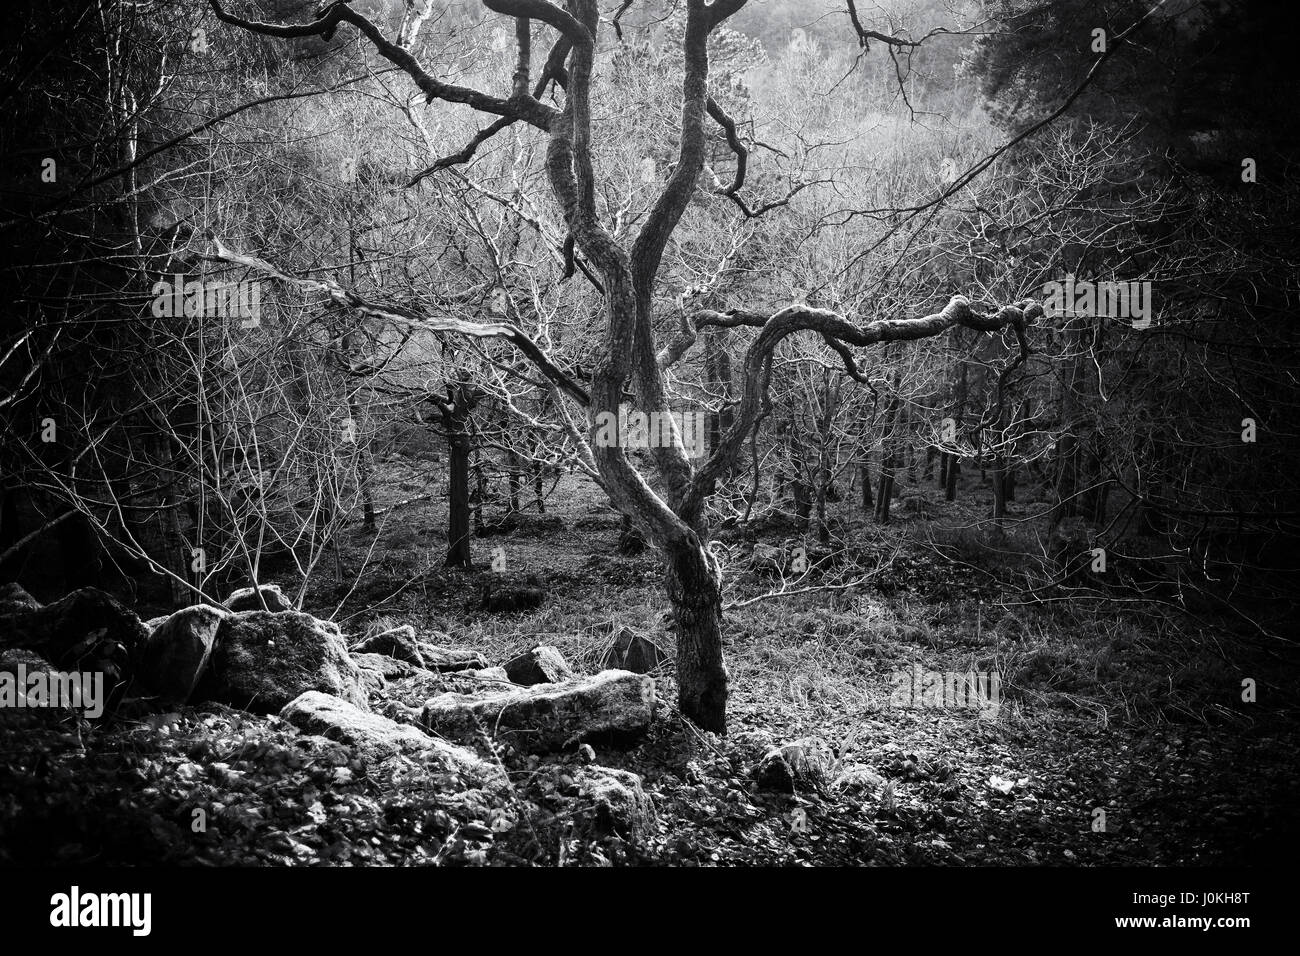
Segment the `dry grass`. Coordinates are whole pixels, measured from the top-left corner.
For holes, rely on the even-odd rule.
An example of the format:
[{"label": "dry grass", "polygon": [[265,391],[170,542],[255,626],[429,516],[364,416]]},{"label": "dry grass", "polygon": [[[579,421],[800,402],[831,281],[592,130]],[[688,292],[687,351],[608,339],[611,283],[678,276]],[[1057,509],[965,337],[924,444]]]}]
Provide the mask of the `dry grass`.
[{"label": "dry grass", "polygon": [[[939,524],[904,515],[885,528],[861,518],[847,496],[837,509],[837,546],[860,563],[837,568],[828,581],[846,581],[863,572],[862,562],[901,562],[903,583],[919,568],[977,566],[982,589],[958,587],[940,594],[864,587],[763,600],[727,612],[726,654],[732,681],[732,709],[757,712],[794,734],[819,732],[888,709],[892,673],[919,664],[931,670],[998,672],[1010,721],[1057,714],[1101,722],[1159,723],[1173,716],[1206,721],[1231,715],[1231,698],[1223,691],[1234,679],[1212,635],[1144,605],[1116,608],[1076,601],[1012,606],[987,587],[991,577],[1020,577],[1042,551],[1038,536],[1022,518],[1038,506],[1018,504],[1006,531],[997,534],[979,521],[987,502],[965,494]],[[672,655],[674,640],[661,626],[666,604],[654,555],[629,558],[617,553],[618,518],[581,477],[564,476],[543,517],[526,516],[512,535],[474,540],[475,559],[486,564],[496,548],[504,548],[510,574],[538,574],[552,592],[545,605],[533,611],[489,616],[478,609],[478,590],[489,571],[446,571],[432,559],[442,546],[433,529],[441,502],[421,502],[388,523],[376,548],[360,538],[353,542],[347,563],[383,580],[370,593],[397,596],[369,609],[350,606],[339,617],[355,635],[404,623],[448,633],[453,643],[501,661],[541,643],[554,645],[578,671],[595,672],[617,633],[624,628],[651,638]],[[776,586],[745,571],[749,531],[724,532],[720,545],[730,564],[726,576],[730,600],[752,597]],[[777,544],[802,541],[792,529],[770,520],[762,538]],[[671,660],[658,673],[664,698],[674,697]],[[910,491],[939,499],[937,488]]]}]

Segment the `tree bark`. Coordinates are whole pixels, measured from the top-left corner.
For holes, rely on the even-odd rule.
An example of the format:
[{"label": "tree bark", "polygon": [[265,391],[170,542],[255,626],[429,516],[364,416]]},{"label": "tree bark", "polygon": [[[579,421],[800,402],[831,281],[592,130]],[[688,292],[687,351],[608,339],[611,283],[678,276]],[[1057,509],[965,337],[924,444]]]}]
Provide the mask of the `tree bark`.
[{"label": "tree bark", "polygon": [[677,637],[676,671],[679,688],[679,708],[684,716],[703,729],[722,734],[726,731],[725,713],[728,694],[728,677],[722,654],[722,620],[720,581],[715,567],[697,536],[689,535],[671,544],[666,550],[667,563],[666,588],[672,606]]},{"label": "tree bark", "polygon": [[470,460],[473,447],[468,426],[469,415],[474,401],[471,390],[461,383],[448,388],[448,401],[437,403],[442,417],[448,449],[449,486],[448,547],[445,565],[449,567],[472,567],[472,560],[470,541]]},{"label": "tree bark", "polygon": [[467,434],[448,435],[449,465],[449,489],[448,550],[445,564],[449,567],[471,567],[469,480],[471,446]]}]

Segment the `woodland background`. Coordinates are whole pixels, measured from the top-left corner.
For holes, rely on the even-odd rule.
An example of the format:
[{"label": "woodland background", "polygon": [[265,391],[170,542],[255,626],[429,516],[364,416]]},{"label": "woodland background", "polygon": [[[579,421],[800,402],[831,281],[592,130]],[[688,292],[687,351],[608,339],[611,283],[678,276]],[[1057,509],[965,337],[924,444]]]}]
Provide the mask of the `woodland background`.
[{"label": "woodland background", "polygon": [[[566,862],[1236,862],[1292,839],[1296,499],[1297,91],[1289,46],[1297,15],[1243,2],[1072,0],[888,0],[873,4],[750,0],[708,35],[708,92],[731,121],[747,167],[716,116],[705,121],[702,168],[665,243],[648,301],[657,344],[683,350],[661,365],[667,406],[703,416],[709,455],[735,430],[763,321],[793,304],[869,323],[936,314],[956,294],[989,315],[1070,276],[1152,283],[1153,326],[1091,316],[1031,314],[1023,330],[966,328],[858,349],[807,329],[773,347],[768,399],[689,523],[714,578],[731,695],[726,722],[670,720],[640,746],[600,760],[643,777],[661,822],[654,837],[581,827],[546,800],[570,793],[564,767],[496,754],[518,788],[507,827],[496,806],[452,809],[343,763],[283,760],[293,735],[246,713],[182,708],[126,715],[88,751],[54,736],[5,749],[16,780],[6,817],[45,827],[14,859],[96,853],[170,860]],[[198,0],[18,2],[1,59],[0,288],[0,576],[45,602],[97,587],[147,619],[269,583],[352,645],[404,626],[490,663],[543,643],[589,674],[633,636],[655,642],[651,668],[667,701],[686,610],[670,542],[606,494],[607,474],[580,446],[587,411],[557,379],[594,391],[605,343],[608,281],[547,184],[547,138],[520,121],[477,141],[492,116],[427,96],[354,27],[284,40],[228,25]],[[595,213],[614,240],[633,242],[682,162],[682,51],[690,4],[640,0],[601,8],[593,55],[592,151]],[[350,4],[446,82],[509,98],[518,61],[512,20],[476,3],[375,0]],[[1001,674],[1002,716],[889,708],[890,675],[913,667]],[[261,282],[258,320],[153,312],[158,282]],[[750,767],[775,745],[817,739],[830,756],[790,794],[766,795]],[[253,806],[271,778],[299,801],[293,823],[251,810],[196,844],[186,822],[194,805]],[[233,15],[278,24],[320,17],[314,3],[230,3]],[[510,324],[545,353],[552,376],[507,338],[468,335],[455,323]],[[675,493],[653,453],[629,456],[663,501]],[[534,19],[533,72],[542,75],[550,28]],[[409,821],[440,813],[434,850]],[[125,821],[118,836],[92,836],[104,814]],[[1096,807],[1111,807],[1111,830],[1094,828]],[[1116,46],[1099,62],[1096,28]],[[564,104],[559,83],[539,99]]]}]

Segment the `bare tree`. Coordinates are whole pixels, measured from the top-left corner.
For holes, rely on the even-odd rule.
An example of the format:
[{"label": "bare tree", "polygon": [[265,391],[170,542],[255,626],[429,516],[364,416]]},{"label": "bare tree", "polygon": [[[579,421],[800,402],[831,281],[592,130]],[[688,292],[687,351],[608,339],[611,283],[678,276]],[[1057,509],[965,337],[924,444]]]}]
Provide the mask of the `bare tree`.
[{"label": "bare tree", "polygon": [[[939,312],[915,318],[896,316],[859,324],[832,310],[796,305],[768,314],[744,310],[705,310],[683,318],[677,337],[661,350],[656,332],[655,294],[666,247],[695,193],[705,161],[709,116],[726,127],[730,119],[708,92],[708,36],[743,5],[745,0],[687,0],[681,64],[680,131],[673,170],[652,202],[631,245],[618,241],[602,221],[593,146],[599,131],[593,121],[594,65],[600,16],[594,0],[571,0],[567,10],[544,0],[484,0],[487,9],[514,19],[516,58],[509,96],[498,96],[438,80],[406,47],[387,39],[376,24],[342,2],[330,3],[312,22],[290,25],[251,21],[227,12],[217,0],[210,3],[223,22],[271,37],[331,36],[345,22],[360,31],[381,55],[408,74],[428,99],[461,104],[496,117],[460,151],[437,161],[435,169],[465,162],[489,138],[515,123],[525,123],[547,136],[546,165],[550,188],[568,231],[570,256],[579,257],[598,281],[603,299],[604,337],[592,364],[590,393],[578,386],[518,326],[437,319],[443,328],[468,335],[504,338],[522,350],[559,389],[586,409],[587,430],[571,435],[581,457],[611,501],[663,556],[666,588],[676,617],[678,702],[682,713],[704,729],[725,733],[727,675],[722,652],[723,627],[720,570],[709,550],[705,504],[731,470],[745,441],[768,408],[773,352],[789,335],[810,330],[835,347],[851,375],[862,378],[848,347],[930,337],[959,324],[989,333],[1011,325],[1024,344],[1024,325],[1042,311],[1028,300],[983,315],[958,295]],[[745,355],[734,420],[702,466],[694,468],[671,416],[664,372],[687,351],[702,330],[738,326],[760,329]],[[667,424],[651,455],[659,479],[655,489],[618,442],[602,441],[599,422],[617,414],[630,384],[638,408]],[[741,147],[733,183],[713,187],[734,200],[745,215],[755,214],[744,202],[745,152]],[[533,83],[533,20],[553,32],[550,49]],[[328,291],[343,304],[381,314],[393,311],[336,286]],[[551,106],[540,98],[554,84],[564,91],[562,107]]]}]

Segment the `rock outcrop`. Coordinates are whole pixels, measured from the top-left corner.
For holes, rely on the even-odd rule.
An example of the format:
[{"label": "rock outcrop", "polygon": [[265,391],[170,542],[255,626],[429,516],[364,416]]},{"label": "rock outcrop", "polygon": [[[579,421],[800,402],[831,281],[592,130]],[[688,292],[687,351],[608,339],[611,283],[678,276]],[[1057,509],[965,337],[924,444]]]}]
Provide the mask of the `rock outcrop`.
[{"label": "rock outcrop", "polygon": [[342,699],[316,691],[308,691],[287,704],[281,712],[282,717],[306,733],[320,735],[351,747],[368,765],[379,765],[399,754],[414,759],[432,773],[456,774],[466,787],[498,787],[506,784],[504,772],[496,765],[483,760],[469,750],[430,736],[409,724],[399,723],[381,715],[362,710]]},{"label": "rock outcrop", "polygon": [[215,701],[259,713],[274,713],[307,691],[316,690],[339,697],[364,710],[369,710],[367,690],[358,666],[352,661],[337,626],[302,612],[279,612],[251,611],[228,614],[221,622],[209,663],[193,694],[194,699]]},{"label": "rock outcrop", "polygon": [[604,668],[615,668],[643,674],[651,672],[667,660],[668,656],[656,643],[628,628],[622,628],[602,657],[600,665]]},{"label": "rock outcrop", "polygon": [[[291,600],[286,596],[278,585],[271,584],[239,589],[230,594],[223,603],[227,609],[234,612],[267,610],[271,612],[291,611],[296,609]],[[261,603],[264,598],[266,607]]]},{"label": "rock outcrop", "polygon": [[370,636],[364,639],[353,648],[354,653],[381,654],[424,669],[450,672],[488,666],[486,659],[478,652],[457,650],[446,647],[440,642],[451,640],[447,635],[435,632],[427,638],[419,638],[411,625],[403,625]]},{"label": "rock outcrop", "polygon": [[140,619],[110,595],[98,589],[84,588],[70,593],[58,601],[44,607],[19,611],[0,618],[0,647],[22,648],[34,651],[61,671],[97,672],[104,674],[104,686],[110,690],[123,683],[129,673],[131,656],[148,633]]},{"label": "rock outcrop", "polygon": [[593,677],[559,683],[547,683],[478,695],[447,693],[431,698],[422,708],[418,721],[429,731],[451,739],[472,740],[484,733],[525,752],[546,753],[581,743],[626,744],[647,732],[654,718],[655,691],[653,678],[609,669]]},{"label": "rock outcrop", "polygon": [[512,658],[503,665],[509,680],[516,684],[528,686],[544,683],[555,683],[574,679],[574,673],[558,650],[548,645],[540,645]]},{"label": "rock outcrop", "polygon": [[135,675],[145,689],[171,702],[182,704],[189,699],[206,669],[216,643],[220,625],[231,612],[209,605],[196,605],[176,611],[151,630],[137,648],[134,665]]}]

